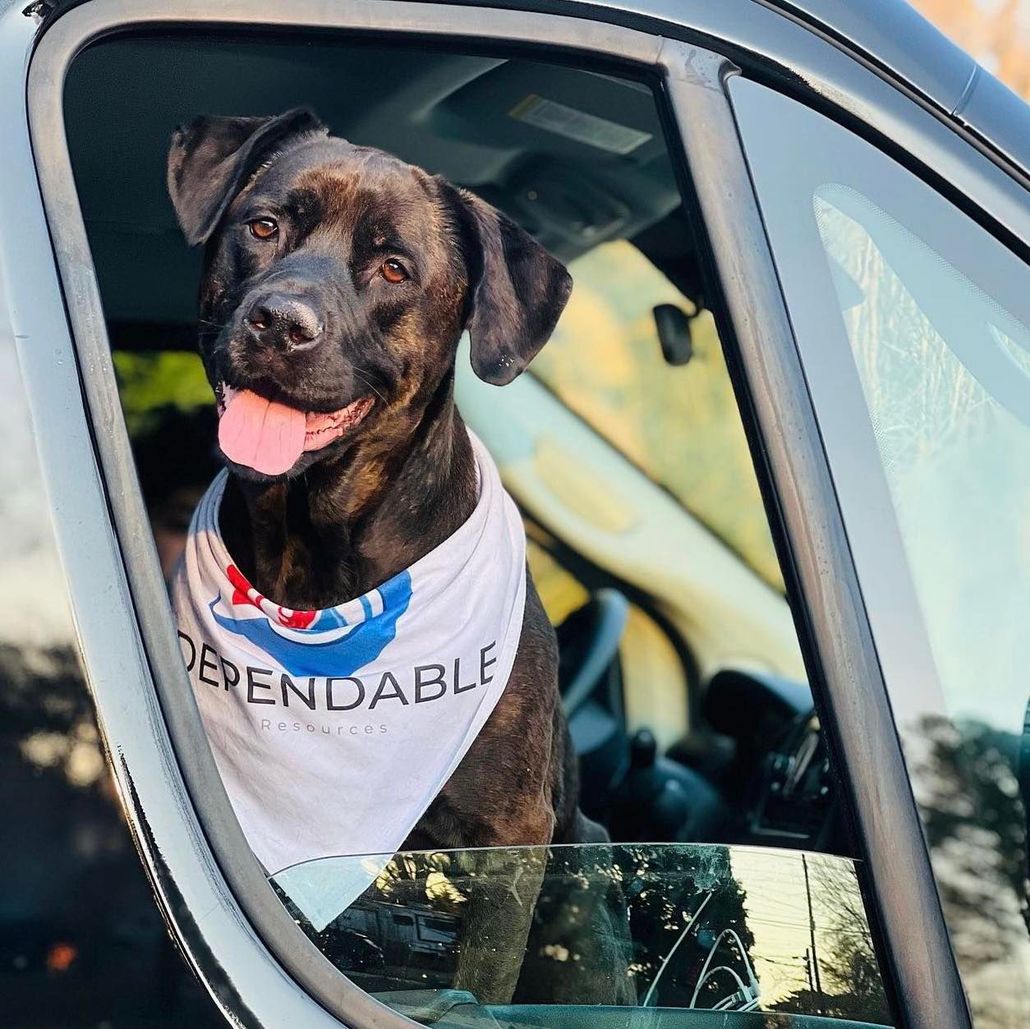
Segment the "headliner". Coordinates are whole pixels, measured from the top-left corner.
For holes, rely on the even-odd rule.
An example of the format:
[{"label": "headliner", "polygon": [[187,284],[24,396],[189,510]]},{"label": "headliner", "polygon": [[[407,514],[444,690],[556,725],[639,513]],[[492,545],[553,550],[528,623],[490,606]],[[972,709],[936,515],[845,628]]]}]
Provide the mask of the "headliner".
[{"label": "headliner", "polygon": [[[172,129],[199,114],[272,114],[297,106],[309,106],[341,137],[382,148],[474,190],[522,224],[566,262],[605,240],[659,234],[658,248],[682,259],[692,244],[675,216],[679,195],[651,91],[638,83],[557,65],[458,55],[430,48],[407,50],[327,36],[241,38],[230,35],[166,35],[115,39],[90,48],[72,63],[66,87],[66,121],[70,154],[108,321],[113,324],[193,325],[201,253],[186,248],[165,189],[165,161]],[[589,117],[600,118],[628,133],[632,148],[622,153],[547,130],[516,115],[539,96]],[[135,344],[113,332],[117,345],[148,345],[137,331]]]}]

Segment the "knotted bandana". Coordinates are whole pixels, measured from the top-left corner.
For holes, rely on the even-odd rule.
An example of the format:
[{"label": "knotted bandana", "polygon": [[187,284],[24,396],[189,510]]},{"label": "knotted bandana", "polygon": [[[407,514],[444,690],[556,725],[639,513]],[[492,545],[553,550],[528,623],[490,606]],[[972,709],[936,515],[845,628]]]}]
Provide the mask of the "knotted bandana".
[{"label": "knotted bandana", "polygon": [[379,587],[336,607],[311,612],[284,608],[255,590],[233,563],[220,535],[218,513],[228,473],[217,475],[192,518],[186,549],[172,587],[183,655],[218,768],[245,835],[259,860],[272,875],[299,862],[335,855],[390,854],[398,849],[465,755],[504,691],[521,636],[526,586],[525,539],[521,518],[484,446],[471,435],[478,473],[478,501],[469,519],[446,541]]}]

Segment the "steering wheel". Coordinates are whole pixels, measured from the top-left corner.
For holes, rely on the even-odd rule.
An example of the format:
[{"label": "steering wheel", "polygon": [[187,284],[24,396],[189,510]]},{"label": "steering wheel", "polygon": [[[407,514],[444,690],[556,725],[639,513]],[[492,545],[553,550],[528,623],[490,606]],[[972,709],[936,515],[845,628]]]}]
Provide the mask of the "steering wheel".
[{"label": "steering wheel", "polygon": [[566,654],[570,649],[575,662],[574,671],[561,683],[562,705],[567,717],[571,717],[593,694],[601,679],[617,656],[619,645],[625,629],[629,608],[628,600],[620,591],[610,588],[602,588],[593,595],[588,603],[570,615],[558,629],[560,649]]}]

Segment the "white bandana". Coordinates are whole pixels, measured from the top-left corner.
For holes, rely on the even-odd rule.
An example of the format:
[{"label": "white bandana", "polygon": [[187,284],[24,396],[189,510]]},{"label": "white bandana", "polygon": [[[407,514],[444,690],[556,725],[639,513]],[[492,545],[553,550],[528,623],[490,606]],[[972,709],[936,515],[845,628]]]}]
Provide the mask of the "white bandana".
[{"label": "white bandana", "polygon": [[470,434],[478,472],[479,498],[470,518],[448,539],[404,571],[355,600],[322,611],[295,611],[279,607],[253,589],[234,565],[219,534],[218,513],[228,473],[219,473],[194,512],[183,562],[177,571],[172,590],[181,646],[216,762],[246,837],[259,860],[272,875],[299,862],[336,855],[391,854],[398,849],[467,752],[505,689],[521,634],[525,597],[525,536],[520,516],[483,444]]}]

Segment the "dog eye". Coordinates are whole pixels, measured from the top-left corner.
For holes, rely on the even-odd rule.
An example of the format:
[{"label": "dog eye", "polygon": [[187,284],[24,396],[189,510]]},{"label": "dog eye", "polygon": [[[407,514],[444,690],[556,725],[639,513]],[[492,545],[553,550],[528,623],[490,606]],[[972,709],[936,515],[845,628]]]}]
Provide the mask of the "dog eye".
[{"label": "dog eye", "polygon": [[254,238],[264,241],[275,239],[278,235],[278,224],[273,218],[258,218],[248,222],[248,227],[251,234]]},{"label": "dog eye", "polygon": [[392,284],[397,284],[409,279],[408,273],[399,260],[395,259],[388,259],[380,268],[380,273],[386,281]]}]

